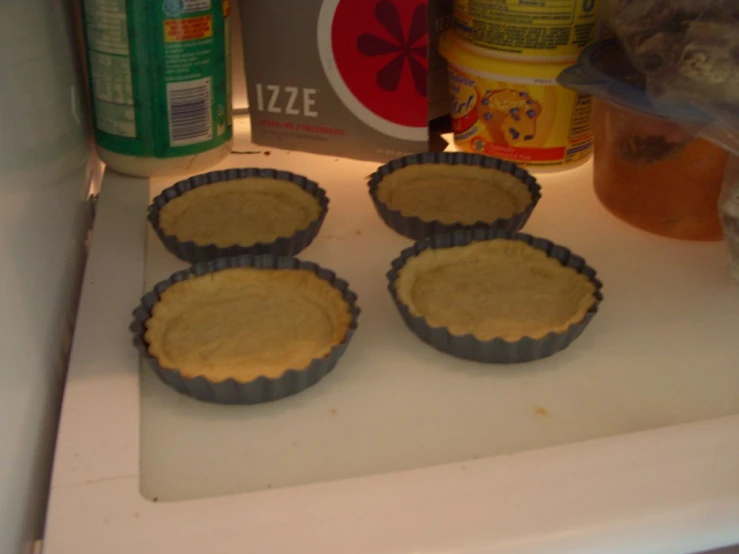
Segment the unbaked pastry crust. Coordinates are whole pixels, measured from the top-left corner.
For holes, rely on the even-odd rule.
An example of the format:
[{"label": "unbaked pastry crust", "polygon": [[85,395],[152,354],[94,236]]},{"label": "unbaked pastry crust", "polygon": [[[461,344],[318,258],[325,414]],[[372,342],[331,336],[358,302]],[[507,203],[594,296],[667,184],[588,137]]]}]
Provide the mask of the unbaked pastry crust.
[{"label": "unbaked pastry crust", "polygon": [[160,210],[159,226],[166,234],[174,236],[181,242],[192,241],[200,245],[214,244],[224,248],[234,245],[246,246],[261,242],[269,243],[280,237],[289,237],[297,231],[304,229],[320,217],[321,207],[318,199],[295,184],[285,180],[257,177],[251,177],[217,182],[195,188],[167,202]]},{"label": "unbaked pastry crust", "polygon": [[326,357],[333,347],[343,342],[351,323],[350,307],[338,289],[308,270],[280,270],[245,268],[232,268],[196,277],[176,283],[162,293],[161,298],[153,307],[151,319],[147,320],[145,338],[149,345],[149,353],[166,369],[177,369],[186,379],[202,376],[215,383],[231,378],[241,382],[249,382],[261,376],[277,378],[289,369],[305,370],[313,359]]},{"label": "unbaked pastry crust", "polygon": [[527,185],[513,175],[496,169],[470,165],[432,164],[412,164],[397,170],[384,177],[378,185],[376,195],[379,200],[391,209],[399,211],[406,217],[414,216],[424,221],[439,221],[445,224],[461,223],[467,225],[478,223],[493,223],[500,218],[507,219],[524,211],[533,201]]},{"label": "unbaked pastry crust", "polygon": [[571,325],[582,321],[595,302],[596,287],[587,276],[580,274],[539,250],[523,242],[504,239],[495,239],[447,249],[429,249],[408,260],[400,270],[395,285],[398,298],[416,316],[423,317],[430,326],[447,328],[452,334],[460,336],[470,334],[483,341],[499,338],[512,342],[525,337],[539,339],[551,332],[562,333]]}]

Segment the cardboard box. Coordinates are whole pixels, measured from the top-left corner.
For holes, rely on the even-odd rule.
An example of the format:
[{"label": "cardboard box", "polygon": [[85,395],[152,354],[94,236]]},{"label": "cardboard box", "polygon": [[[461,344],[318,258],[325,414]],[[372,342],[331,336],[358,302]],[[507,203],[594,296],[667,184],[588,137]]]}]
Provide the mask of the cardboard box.
[{"label": "cardboard box", "polygon": [[428,122],[449,112],[449,98],[445,63],[437,51],[438,36],[451,24],[451,0],[280,0],[269,2],[243,0],[240,5],[246,77],[252,127],[252,139],[256,144],[366,160],[385,161],[409,153],[428,151],[430,136]]}]

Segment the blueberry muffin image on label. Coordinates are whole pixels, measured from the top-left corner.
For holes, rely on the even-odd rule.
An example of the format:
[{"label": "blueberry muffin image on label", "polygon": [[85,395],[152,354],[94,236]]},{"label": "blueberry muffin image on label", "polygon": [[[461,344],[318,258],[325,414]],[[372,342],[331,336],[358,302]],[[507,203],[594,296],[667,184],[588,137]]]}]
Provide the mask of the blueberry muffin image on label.
[{"label": "blueberry muffin image on label", "polygon": [[495,144],[518,146],[524,145],[535,138],[536,134],[537,120],[542,112],[542,105],[526,92],[511,89],[487,90],[478,104],[478,114],[479,120],[485,123],[487,130]]}]

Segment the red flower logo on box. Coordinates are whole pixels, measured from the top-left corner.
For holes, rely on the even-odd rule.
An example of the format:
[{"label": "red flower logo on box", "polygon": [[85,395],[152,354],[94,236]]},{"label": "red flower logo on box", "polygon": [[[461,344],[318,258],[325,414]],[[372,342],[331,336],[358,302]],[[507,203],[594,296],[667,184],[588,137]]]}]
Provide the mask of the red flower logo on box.
[{"label": "red flower logo on box", "polygon": [[428,100],[427,95],[428,66],[427,55],[427,19],[426,0],[324,0],[319,17],[317,33],[320,58],[327,76],[336,93],[348,109],[363,122],[381,132],[401,139],[422,141],[427,139]]},{"label": "red flower logo on box", "polygon": [[362,55],[371,57],[380,56],[390,57],[389,61],[376,73],[376,81],[380,88],[386,91],[392,92],[397,90],[407,61],[416,91],[422,96],[427,96],[427,80],[428,72],[425,65],[427,53],[427,48],[426,44],[417,45],[426,37],[427,30],[425,4],[416,6],[410,25],[406,33],[403,27],[397,7],[390,0],[383,0],[376,4],[374,16],[390,36],[390,40],[371,33],[362,33],[357,40],[357,49]]}]

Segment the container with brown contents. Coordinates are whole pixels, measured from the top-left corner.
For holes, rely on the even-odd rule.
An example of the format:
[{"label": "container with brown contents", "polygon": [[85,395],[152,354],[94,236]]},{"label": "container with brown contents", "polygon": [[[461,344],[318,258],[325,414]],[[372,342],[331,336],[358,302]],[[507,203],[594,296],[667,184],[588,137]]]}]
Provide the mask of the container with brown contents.
[{"label": "container with brown contents", "polygon": [[617,40],[600,42],[584,52],[578,63],[561,74],[557,82],[582,93],[589,93],[594,95],[593,128],[595,138],[594,179],[595,190],[601,203],[616,216],[634,226],[659,235],[686,240],[712,241],[721,239],[722,235],[717,206],[728,156],[724,150],[708,141],[694,137],[690,131],[704,128],[709,124],[703,112],[685,104],[656,104],[647,93],[645,76],[636,70]]},{"label": "container with brown contents", "polygon": [[660,235],[689,240],[721,240],[722,234],[717,207],[727,160],[727,152],[705,140],[691,137],[678,125],[637,113],[597,100],[594,112],[595,145],[594,180],[596,194],[605,207],[618,217],[635,226]]}]

